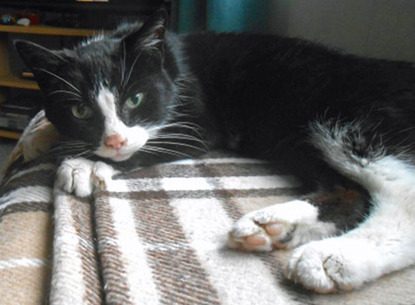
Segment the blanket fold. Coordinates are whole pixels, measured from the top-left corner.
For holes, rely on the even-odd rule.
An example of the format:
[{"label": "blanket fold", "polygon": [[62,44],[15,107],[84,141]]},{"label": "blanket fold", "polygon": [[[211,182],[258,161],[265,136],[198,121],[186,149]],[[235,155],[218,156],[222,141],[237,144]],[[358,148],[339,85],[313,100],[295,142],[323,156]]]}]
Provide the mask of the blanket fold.
[{"label": "blanket fold", "polygon": [[48,163],[18,166],[3,179],[0,199],[0,304],[136,304],[233,304],[237,305],[252,304],[270,305],[281,304],[415,304],[415,297],[412,292],[415,274],[414,267],[392,274],[353,292],[330,295],[315,295],[284,279],[283,267],[291,251],[274,251],[270,253],[251,253],[234,251],[226,247],[227,234],[234,222],[247,212],[272,204],[288,201],[302,193],[301,187],[293,177],[262,161],[242,158],[227,152],[213,152],[198,160],[186,160],[142,169],[115,177],[105,190],[97,191],[91,199],[80,199],[53,188],[56,166]]}]

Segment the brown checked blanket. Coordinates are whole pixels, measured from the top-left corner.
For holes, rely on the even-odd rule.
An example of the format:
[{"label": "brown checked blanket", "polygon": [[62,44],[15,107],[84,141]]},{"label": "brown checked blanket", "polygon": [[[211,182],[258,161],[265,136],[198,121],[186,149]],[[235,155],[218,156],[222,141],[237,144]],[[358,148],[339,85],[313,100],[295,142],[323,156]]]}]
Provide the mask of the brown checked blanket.
[{"label": "brown checked blanket", "polygon": [[334,304],[338,305],[375,304],[415,304],[415,267],[387,276],[356,291],[331,295],[315,295],[284,279],[282,271],[290,251],[275,251],[271,253],[244,253],[228,249],[224,244],[233,222],[246,212],[274,203],[286,201],[301,193],[301,188],[289,173],[279,172],[270,164],[256,160],[246,159],[224,152],[213,152],[197,160],[187,160],[138,170],[119,176],[103,191],[96,192],[91,199],[80,199],[53,189],[56,164],[40,163],[14,164],[3,180],[0,193],[0,305],[46,304],[60,305],[95,304],[215,304],[219,305]]}]

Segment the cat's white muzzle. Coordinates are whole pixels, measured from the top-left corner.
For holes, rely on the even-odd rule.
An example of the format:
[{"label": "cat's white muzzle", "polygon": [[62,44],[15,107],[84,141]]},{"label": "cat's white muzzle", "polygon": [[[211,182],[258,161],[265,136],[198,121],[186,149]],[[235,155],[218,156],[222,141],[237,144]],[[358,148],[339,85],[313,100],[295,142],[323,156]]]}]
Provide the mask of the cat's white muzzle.
[{"label": "cat's white muzzle", "polygon": [[134,154],[140,150],[147,142],[149,138],[149,135],[145,129],[136,125],[135,127],[124,129],[123,137],[125,140],[125,144],[121,147],[117,148],[109,147],[105,142],[105,140],[102,140],[101,144],[94,152],[97,156],[110,159],[117,162],[124,161],[130,158]]}]

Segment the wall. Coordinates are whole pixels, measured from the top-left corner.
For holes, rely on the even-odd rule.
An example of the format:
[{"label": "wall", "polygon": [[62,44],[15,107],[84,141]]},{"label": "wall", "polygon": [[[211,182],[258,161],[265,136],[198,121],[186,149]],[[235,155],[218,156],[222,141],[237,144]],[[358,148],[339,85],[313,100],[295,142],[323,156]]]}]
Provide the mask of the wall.
[{"label": "wall", "polygon": [[294,37],[299,37],[308,39],[355,54],[374,57],[407,60],[415,62],[415,0],[196,0],[177,0],[173,2],[179,9],[179,32],[192,32],[206,29],[220,32],[227,31],[246,31],[269,32]]},{"label": "wall", "polygon": [[375,57],[415,61],[415,1],[411,0],[275,0],[269,2],[268,30],[283,35],[306,38],[356,54]]}]

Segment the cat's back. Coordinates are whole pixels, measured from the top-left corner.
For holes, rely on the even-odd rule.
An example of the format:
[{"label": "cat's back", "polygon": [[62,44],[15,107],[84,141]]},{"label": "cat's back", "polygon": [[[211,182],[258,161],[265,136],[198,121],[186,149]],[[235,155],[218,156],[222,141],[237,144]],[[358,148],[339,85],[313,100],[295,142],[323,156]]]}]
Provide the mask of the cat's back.
[{"label": "cat's back", "polygon": [[219,93],[227,95],[231,93],[246,91],[252,89],[256,94],[273,95],[270,91],[275,85],[284,83],[288,79],[300,76],[299,69],[303,70],[303,76],[306,72],[304,68],[318,67],[321,71],[327,66],[328,57],[332,56],[332,52],[303,40],[281,37],[275,35],[246,33],[224,33],[218,34],[210,32],[205,32],[181,36],[182,43],[183,57],[193,73],[197,76],[206,90],[214,90],[214,95]]},{"label": "cat's back", "polygon": [[317,53],[314,49],[319,49],[324,50],[314,45],[302,40],[282,37],[274,35],[249,33],[223,33],[204,32],[181,36],[183,43],[183,47],[186,59],[192,66],[195,71],[209,71],[219,73],[229,73],[240,72],[231,69],[238,69],[254,71],[260,69],[265,72],[268,69],[275,69],[287,64],[291,61],[298,58],[303,51],[303,56],[312,57],[312,53]]},{"label": "cat's back", "polygon": [[225,33],[219,34],[207,32],[182,36],[184,56],[192,71],[201,81],[207,91],[212,90],[214,95],[218,92],[227,95],[236,95],[240,92],[251,97],[275,97],[299,104],[306,101],[310,107],[314,102],[325,108],[332,102],[337,103],[340,96],[350,100],[351,96],[362,96],[355,99],[358,107],[359,101],[378,96],[387,95],[398,90],[407,90],[415,94],[415,69],[412,63],[366,58],[348,54],[305,40],[268,34],[242,33]]}]

